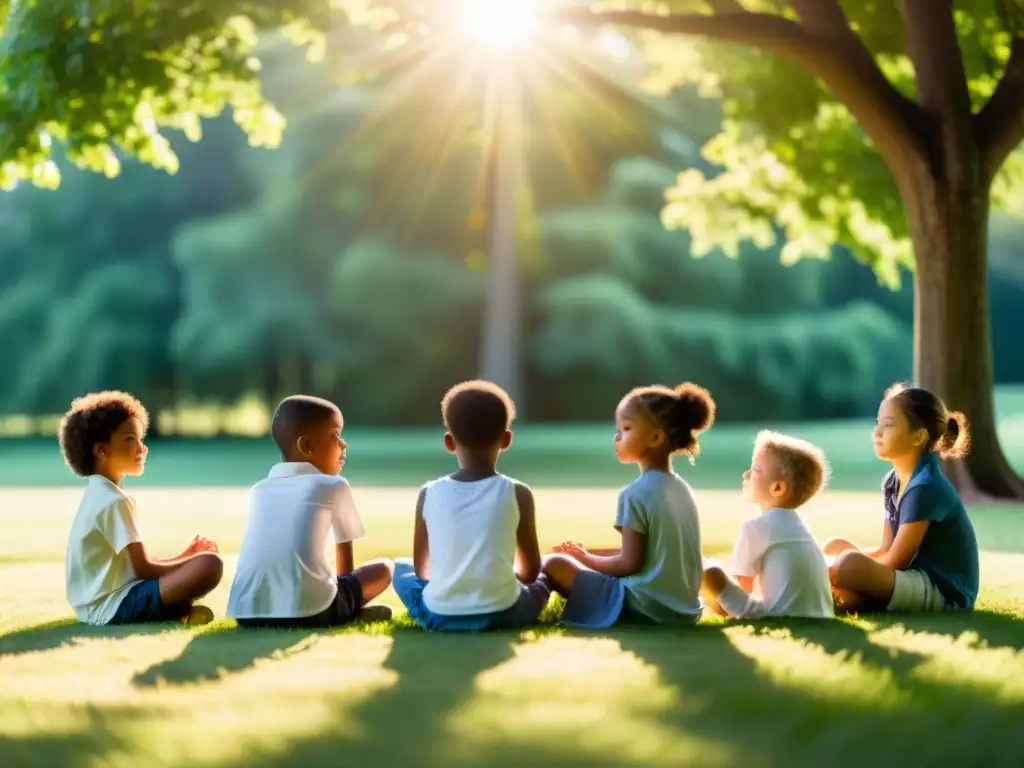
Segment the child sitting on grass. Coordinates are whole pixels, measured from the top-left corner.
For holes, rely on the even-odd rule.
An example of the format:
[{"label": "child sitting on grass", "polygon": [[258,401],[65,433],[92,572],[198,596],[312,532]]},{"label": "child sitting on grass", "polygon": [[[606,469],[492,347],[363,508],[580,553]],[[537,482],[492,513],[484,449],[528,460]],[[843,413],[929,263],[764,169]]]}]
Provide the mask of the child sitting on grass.
[{"label": "child sitting on grass", "polygon": [[[228,613],[243,627],[325,628],[344,624],[358,617],[374,620],[390,620],[392,611],[386,606],[363,607],[386,590],[391,582],[391,561],[379,560],[354,569],[353,541],[366,535],[347,480],[339,476],[346,458],[342,413],[332,402],[310,396],[292,396],[281,401],[272,418],[272,436],[284,460],[271,468],[268,477],[255,484],[250,493],[250,513],[229,598]],[[330,569],[325,552],[330,531],[334,532],[337,567]]]},{"label": "child sitting on grass", "polygon": [[605,555],[588,552],[580,544],[566,543],[555,548],[556,554],[546,556],[543,569],[555,589],[567,599],[561,622],[573,626],[602,629],[627,620],[664,624],[694,624],[703,613],[699,595],[702,574],[701,535],[696,503],[690,486],[672,470],[672,456],[683,453],[692,459],[698,452],[698,437],[714,422],[715,402],[705,388],[687,382],[673,389],[658,386],[636,389],[624,397],[616,411],[615,451],[619,462],[638,464],[640,477],[620,493],[615,525],[623,537],[620,551]]},{"label": "child sitting on grass", "polygon": [[514,405],[505,391],[491,382],[469,381],[448,390],[442,402],[445,447],[458,458],[459,470],[423,486],[416,504],[413,560],[396,561],[394,588],[413,620],[429,631],[469,631],[527,626],[536,623],[551,594],[545,578],[539,577],[541,560],[535,525],[534,497],[529,487],[497,472],[498,456],[511,445],[512,437],[509,427],[514,417]]},{"label": "child sitting on grass", "polygon": [[212,619],[212,612],[204,606],[193,607],[193,602],[213,590],[222,579],[223,565],[214,543],[198,536],[179,556],[169,559],[152,558],[147,551],[136,513],[136,503],[121,487],[124,476],[141,476],[148,451],[143,441],[149,423],[147,411],[137,399],[123,392],[109,391],[90,394],[74,400],[59,427],[59,443],[67,465],[77,475],[89,480],[71,527],[66,554],[66,596],[80,622],[96,625],[182,620],[191,623],[205,623]]},{"label": "child sitting on grass", "polygon": [[[756,619],[767,617],[834,618],[834,609],[827,563],[817,543],[797,511],[815,497],[827,483],[829,467],[823,451],[808,442],[777,433],[764,431],[758,434],[750,468],[743,473],[744,499],[761,507],[761,515],[744,523],[735,543],[730,570],[734,580],[721,567],[713,566],[705,570],[703,581],[704,592],[712,605],[716,602],[720,613],[739,619]],[[756,587],[762,599],[753,596]]]},{"label": "child sitting on grass", "polygon": [[898,383],[887,391],[880,406],[874,436],[875,455],[892,463],[893,470],[885,477],[882,486],[886,518],[880,547],[864,552],[847,539],[834,539],[825,544],[825,554],[837,557],[830,570],[838,607],[847,612],[884,609],[900,612],[939,612],[949,610],[973,610],[979,589],[979,548],[970,518],[956,490],[942,472],[939,459],[953,460],[965,456],[970,439],[966,420],[962,413],[950,412],[937,396],[926,390]]}]

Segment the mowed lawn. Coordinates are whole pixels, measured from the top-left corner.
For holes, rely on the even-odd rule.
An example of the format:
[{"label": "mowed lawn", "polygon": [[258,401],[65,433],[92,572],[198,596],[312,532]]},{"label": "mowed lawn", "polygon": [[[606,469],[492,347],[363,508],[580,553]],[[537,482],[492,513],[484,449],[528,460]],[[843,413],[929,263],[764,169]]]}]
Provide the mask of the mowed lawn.
[{"label": "mowed lawn", "polygon": [[[462,636],[426,635],[400,617],[388,625],[356,626],[336,632],[240,632],[229,619],[195,630],[167,627],[91,629],[72,624],[63,596],[63,547],[79,489],[0,489],[0,765],[91,766],[668,766],[1024,765],[1024,511],[1005,507],[972,511],[984,550],[982,603],[974,614],[931,617],[866,617],[828,622],[729,623],[713,619],[691,630],[564,631],[551,623],[560,606],[553,601],[546,626],[533,630]],[[174,554],[198,532],[219,540],[229,565],[224,583],[207,602],[222,617],[244,523],[244,488],[144,488],[136,490],[145,532],[158,554]],[[571,536],[597,546],[614,544],[615,490],[539,488],[536,492],[544,547]],[[356,547],[360,559],[408,554],[416,488],[355,488],[369,536]],[[841,533],[874,542],[882,528],[877,494],[835,492],[822,497],[806,515],[819,539]],[[739,522],[750,513],[735,492],[699,492],[706,553],[726,555]]]}]

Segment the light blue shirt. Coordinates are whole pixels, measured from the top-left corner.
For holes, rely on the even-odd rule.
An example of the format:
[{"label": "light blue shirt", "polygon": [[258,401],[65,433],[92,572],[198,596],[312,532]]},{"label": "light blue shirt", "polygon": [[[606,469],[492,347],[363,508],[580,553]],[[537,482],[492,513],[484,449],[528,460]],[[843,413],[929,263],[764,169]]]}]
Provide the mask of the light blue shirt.
[{"label": "light blue shirt", "polygon": [[622,579],[627,607],[661,624],[692,624],[700,618],[702,610],[699,594],[703,572],[699,518],[692,488],[675,473],[648,471],[620,493],[615,524],[617,528],[628,527],[646,536],[646,547],[643,567],[639,573]]}]

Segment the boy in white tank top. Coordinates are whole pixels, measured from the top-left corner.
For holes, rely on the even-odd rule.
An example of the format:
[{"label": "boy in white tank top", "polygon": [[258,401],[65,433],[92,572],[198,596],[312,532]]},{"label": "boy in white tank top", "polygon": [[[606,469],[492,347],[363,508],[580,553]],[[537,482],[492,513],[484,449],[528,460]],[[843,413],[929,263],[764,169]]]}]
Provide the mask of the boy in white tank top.
[{"label": "boy in white tank top", "polygon": [[446,448],[458,457],[459,471],[426,484],[417,499],[413,559],[397,560],[395,566],[393,586],[413,620],[429,631],[474,631],[527,626],[536,623],[550,596],[550,588],[540,572],[541,560],[536,531],[533,493],[527,486],[496,472],[498,456],[511,445],[512,436],[509,427],[514,417],[514,403],[500,387],[489,382],[469,381],[450,389],[442,401]]}]

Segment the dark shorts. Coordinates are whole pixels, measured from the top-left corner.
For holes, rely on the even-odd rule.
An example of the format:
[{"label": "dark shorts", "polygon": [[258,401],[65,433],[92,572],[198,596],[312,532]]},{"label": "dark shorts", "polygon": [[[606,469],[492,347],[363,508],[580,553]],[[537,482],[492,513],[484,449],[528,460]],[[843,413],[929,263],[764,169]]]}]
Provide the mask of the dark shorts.
[{"label": "dark shorts", "polygon": [[126,624],[176,621],[187,615],[191,608],[190,604],[170,606],[165,605],[160,597],[159,580],[151,579],[140,582],[132,587],[124,597],[109,624]]},{"label": "dark shorts", "polygon": [[487,614],[452,616],[437,614],[428,609],[421,595],[428,582],[416,576],[412,562],[406,558],[395,561],[393,587],[413,620],[426,630],[456,632],[519,628],[536,624],[549,599],[551,590],[546,578],[542,575],[533,584],[519,584],[520,592],[517,602],[506,610]]},{"label": "dark shorts", "polygon": [[361,583],[354,574],[337,577],[337,595],[330,605],[322,612],[308,617],[290,618],[273,618],[237,619],[239,627],[252,628],[326,628],[343,625],[357,618],[365,603],[363,596]]}]

